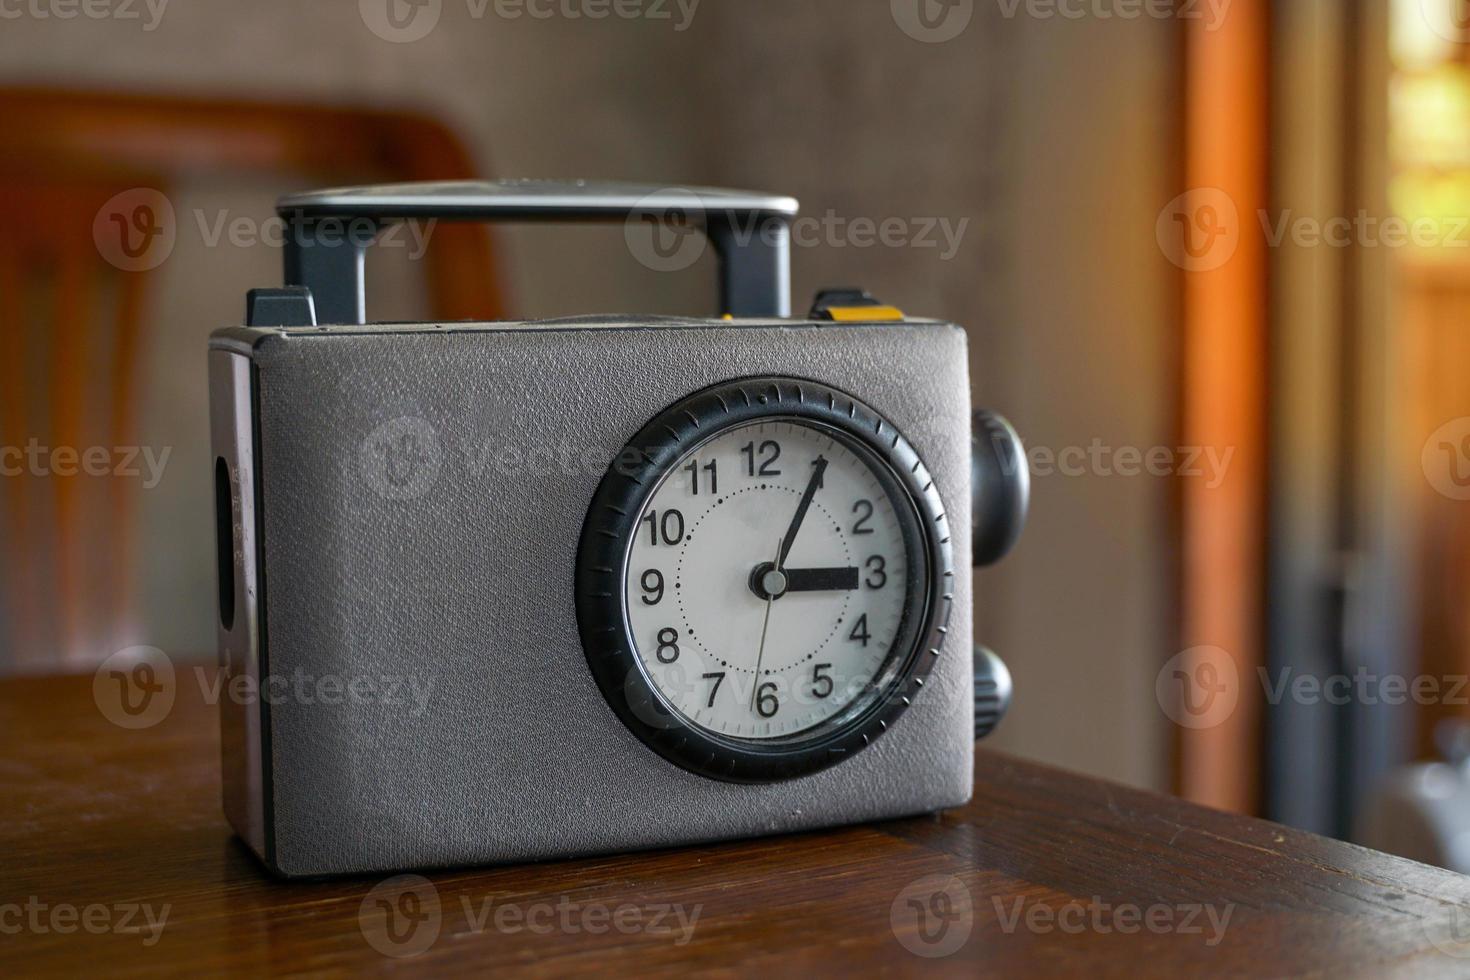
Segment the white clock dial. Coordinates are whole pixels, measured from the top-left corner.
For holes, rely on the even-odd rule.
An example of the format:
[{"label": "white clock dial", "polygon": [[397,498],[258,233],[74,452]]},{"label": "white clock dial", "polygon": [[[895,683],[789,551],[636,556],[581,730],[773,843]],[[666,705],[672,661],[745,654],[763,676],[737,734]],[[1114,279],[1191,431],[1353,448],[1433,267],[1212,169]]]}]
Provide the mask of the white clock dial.
[{"label": "white clock dial", "polygon": [[914,505],[875,454],[832,427],[792,417],[773,417],[725,429],[689,451],[667,470],[639,513],[623,569],[626,618],[638,661],[663,700],[692,724],[724,737],[757,740],[780,739],[808,731],[861,704],[871,685],[889,674],[913,631],[908,617],[924,605],[926,566]]}]

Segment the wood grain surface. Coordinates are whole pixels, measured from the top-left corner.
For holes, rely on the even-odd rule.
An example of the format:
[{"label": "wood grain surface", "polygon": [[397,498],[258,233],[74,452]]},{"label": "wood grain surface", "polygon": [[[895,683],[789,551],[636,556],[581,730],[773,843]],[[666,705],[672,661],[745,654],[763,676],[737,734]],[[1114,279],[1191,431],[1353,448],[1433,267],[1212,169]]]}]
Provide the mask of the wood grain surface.
[{"label": "wood grain surface", "polygon": [[1470,976],[1470,879],[1315,836],[980,752],[975,799],[968,807],[920,819],[679,850],[524,866],[428,873],[423,877],[283,883],[269,877],[234,838],[221,814],[215,713],[191,670],[180,668],[173,708],[156,726],[129,731],[107,721],[94,699],[92,676],[0,681],[0,976],[444,972],[636,975],[699,973],[769,977],[930,973],[953,976]]}]

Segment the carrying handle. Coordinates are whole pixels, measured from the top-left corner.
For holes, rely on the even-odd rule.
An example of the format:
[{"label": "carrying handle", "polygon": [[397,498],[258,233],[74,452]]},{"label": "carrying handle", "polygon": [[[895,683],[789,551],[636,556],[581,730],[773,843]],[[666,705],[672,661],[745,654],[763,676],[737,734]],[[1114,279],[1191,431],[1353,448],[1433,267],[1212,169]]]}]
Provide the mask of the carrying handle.
[{"label": "carrying handle", "polygon": [[310,288],[319,323],[365,324],[364,254],[386,222],[407,218],[488,221],[622,221],[628,224],[629,246],[646,266],[667,270],[692,265],[701,251],[682,242],[668,250],[665,223],[702,230],[719,255],[722,312],[741,317],[785,317],[790,315],[790,224],[799,209],[795,198],[734,190],[580,181],[517,180],[490,182],[424,182],[311,191],[281,198],[276,209],[290,227],[285,246],[285,284]]}]

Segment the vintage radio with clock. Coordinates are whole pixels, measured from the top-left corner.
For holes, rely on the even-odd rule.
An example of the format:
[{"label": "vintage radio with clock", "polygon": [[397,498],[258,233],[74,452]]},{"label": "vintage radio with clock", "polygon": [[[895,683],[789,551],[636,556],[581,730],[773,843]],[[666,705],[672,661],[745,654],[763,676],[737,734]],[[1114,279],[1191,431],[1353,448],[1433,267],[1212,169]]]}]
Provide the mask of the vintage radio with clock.
[{"label": "vintage radio with clock", "polygon": [[[965,804],[973,792],[974,741],[994,727],[1010,698],[1001,661],[972,643],[972,566],[1000,559],[1025,520],[1029,482],[1019,439],[998,415],[971,412],[966,333],[948,322],[910,318],[854,289],[822,293],[807,316],[790,316],[790,198],[732,191],[519,181],[352,188],[286,197],[286,287],[251,291],[245,326],[215,331],[208,351],[219,559],[219,653],[230,689],[248,693],[220,700],[226,812],[241,837],[279,875],[304,876],[530,860],[695,843],[923,813]],[[406,218],[478,220],[599,220],[689,227],[704,233],[720,259],[723,317],[690,318],[606,315],[523,322],[369,324],[363,304],[364,251],[383,227]]]}]

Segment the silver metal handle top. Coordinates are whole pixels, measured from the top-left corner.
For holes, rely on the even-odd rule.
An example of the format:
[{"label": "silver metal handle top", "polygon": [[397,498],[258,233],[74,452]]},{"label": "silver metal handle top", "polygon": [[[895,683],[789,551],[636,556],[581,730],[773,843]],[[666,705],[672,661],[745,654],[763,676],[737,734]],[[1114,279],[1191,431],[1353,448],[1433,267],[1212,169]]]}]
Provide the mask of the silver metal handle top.
[{"label": "silver metal handle top", "polygon": [[641,214],[661,215],[674,208],[696,215],[713,212],[795,217],[799,206],[794,197],[719,188],[690,188],[604,181],[523,179],[519,180],[426,182],[352,187],[311,191],[285,196],[276,206],[283,215],[301,213],[308,217],[433,217],[478,220],[532,219],[571,220],[623,219]]}]

